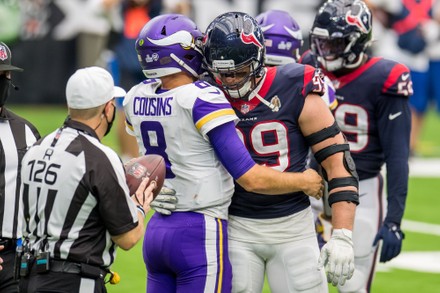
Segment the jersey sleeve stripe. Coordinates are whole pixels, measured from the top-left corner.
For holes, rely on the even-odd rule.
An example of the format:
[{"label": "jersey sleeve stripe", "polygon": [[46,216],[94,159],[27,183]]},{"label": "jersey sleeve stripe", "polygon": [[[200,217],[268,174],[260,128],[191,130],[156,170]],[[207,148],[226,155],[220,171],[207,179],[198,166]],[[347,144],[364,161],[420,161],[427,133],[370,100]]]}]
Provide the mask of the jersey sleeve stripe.
[{"label": "jersey sleeve stripe", "polygon": [[235,114],[234,110],[230,109],[223,109],[216,111],[209,114],[203,117],[196,122],[195,125],[198,130],[202,130],[200,129],[207,123],[217,118],[230,115],[235,116]]}]

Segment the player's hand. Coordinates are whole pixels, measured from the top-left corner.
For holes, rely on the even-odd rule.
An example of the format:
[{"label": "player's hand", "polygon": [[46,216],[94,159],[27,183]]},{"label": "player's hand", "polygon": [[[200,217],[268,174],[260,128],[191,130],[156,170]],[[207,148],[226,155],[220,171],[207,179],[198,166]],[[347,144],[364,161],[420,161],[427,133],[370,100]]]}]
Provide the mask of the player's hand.
[{"label": "player's hand", "polygon": [[380,229],[373,242],[373,246],[377,245],[379,240],[382,240],[382,245],[380,258],[380,262],[386,262],[390,260],[400,254],[402,245],[402,241],[404,238],[404,233],[400,230],[400,226],[394,223],[389,223],[385,222]]},{"label": "player's hand", "polygon": [[136,193],[132,195],[132,200],[138,205],[142,206],[143,209],[146,214],[150,209],[150,205],[152,201],[153,197],[153,191],[156,187],[156,181],[152,180],[150,184],[149,179],[150,178],[146,177],[142,180],[142,181],[137,190],[136,189]]},{"label": "player's hand", "polygon": [[303,192],[309,196],[313,197],[319,200],[323,195],[324,189],[323,179],[322,178],[315,170],[311,169],[307,169],[302,173],[303,175],[303,179],[304,183]]},{"label": "player's hand", "polygon": [[160,192],[157,196],[154,201],[151,202],[151,208],[157,212],[164,215],[171,215],[172,212],[176,209],[176,205],[178,200],[176,194],[176,190],[165,187],[162,187],[161,191]]},{"label": "player's hand", "polygon": [[350,279],[354,272],[354,255],[352,237],[352,231],[345,229],[334,229],[329,241],[322,247],[317,269],[325,268],[328,283],[330,283],[334,286],[340,285],[344,285],[346,281]]}]

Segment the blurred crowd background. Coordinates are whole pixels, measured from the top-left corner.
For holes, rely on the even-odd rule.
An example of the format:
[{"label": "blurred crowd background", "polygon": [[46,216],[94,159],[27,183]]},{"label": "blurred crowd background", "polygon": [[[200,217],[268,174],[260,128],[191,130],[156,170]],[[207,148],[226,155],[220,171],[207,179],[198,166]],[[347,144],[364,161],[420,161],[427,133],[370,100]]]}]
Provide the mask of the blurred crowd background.
[{"label": "blurred crowd background", "polygon": [[[269,9],[287,10],[300,25],[305,42],[302,51],[309,49],[308,35],[318,8],[324,1],[320,0],[70,0],[0,0],[0,40],[8,44],[12,51],[14,64],[26,70],[22,73],[13,75],[13,84],[21,90],[11,92],[10,103],[19,104],[65,104],[65,87],[68,77],[78,68],[95,65],[107,68],[113,75],[116,83],[127,90],[144,78],[137,57],[134,44],[139,31],[153,17],[163,13],[180,13],[191,17],[203,32],[216,15],[229,11],[242,11],[254,16]],[[439,0],[365,0],[373,13],[374,24],[372,54],[402,62],[410,68],[415,92],[427,98],[413,112],[412,150],[416,149],[415,145],[418,140],[427,108],[440,110],[440,84],[436,79],[440,72],[440,24]]]},{"label": "blurred crowd background", "polygon": [[171,12],[189,15],[198,25],[203,32],[209,22],[221,13],[228,11],[243,11],[255,16],[266,9],[283,9],[291,12],[304,29],[304,37],[308,35],[308,29],[311,25],[317,8],[321,1],[315,0],[302,1],[276,0],[1,0],[0,5],[0,39],[9,45],[12,51],[14,64],[25,69],[24,73],[13,75],[13,83],[21,89],[11,92],[10,103],[49,104],[65,103],[64,91],[68,77],[77,69],[85,66],[98,65],[105,67],[111,71],[117,83],[127,90],[143,78],[134,47],[135,39],[145,23],[158,14]]}]

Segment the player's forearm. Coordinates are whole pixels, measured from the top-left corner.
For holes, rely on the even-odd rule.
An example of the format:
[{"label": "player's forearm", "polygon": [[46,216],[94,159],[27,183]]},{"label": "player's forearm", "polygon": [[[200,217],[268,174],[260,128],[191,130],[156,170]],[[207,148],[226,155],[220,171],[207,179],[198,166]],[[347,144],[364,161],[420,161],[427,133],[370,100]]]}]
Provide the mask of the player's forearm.
[{"label": "player's forearm", "polygon": [[283,173],[269,168],[266,168],[256,164],[242,176],[235,181],[248,191],[258,193],[275,195],[303,191],[306,183],[302,173],[297,173],[287,172]]},{"label": "player's forearm", "polygon": [[120,235],[112,236],[112,240],[121,248],[124,250],[128,250],[135,246],[141,238],[144,233],[144,215],[140,212],[138,210],[138,216],[139,220],[137,226],[131,230]]},{"label": "player's forearm", "polygon": [[340,201],[342,202],[337,202],[332,205],[332,221],[333,229],[338,229],[345,228],[343,229],[353,230],[353,226],[355,214],[356,206],[354,203],[350,202]]}]

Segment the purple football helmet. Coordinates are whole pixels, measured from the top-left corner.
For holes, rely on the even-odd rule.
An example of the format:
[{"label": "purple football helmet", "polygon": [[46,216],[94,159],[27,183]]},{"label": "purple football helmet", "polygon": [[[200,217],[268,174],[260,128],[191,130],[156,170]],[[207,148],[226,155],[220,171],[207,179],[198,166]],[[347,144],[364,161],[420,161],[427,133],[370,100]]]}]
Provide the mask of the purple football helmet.
[{"label": "purple football helmet", "polygon": [[256,19],[262,30],[264,35],[266,48],[265,64],[271,66],[276,66],[299,61],[300,56],[299,51],[303,44],[303,40],[300,27],[290,14],[281,10],[270,10],[258,15]]},{"label": "purple football helmet", "polygon": [[177,73],[182,71],[186,72],[192,76],[197,77],[202,73],[201,67],[203,60],[202,51],[196,44],[201,42],[202,33],[191,19],[181,14],[164,14],[152,18],[143,28],[139,34],[135,46],[143,72],[147,78],[157,78]]}]

